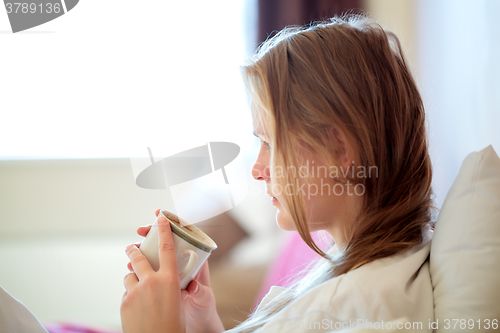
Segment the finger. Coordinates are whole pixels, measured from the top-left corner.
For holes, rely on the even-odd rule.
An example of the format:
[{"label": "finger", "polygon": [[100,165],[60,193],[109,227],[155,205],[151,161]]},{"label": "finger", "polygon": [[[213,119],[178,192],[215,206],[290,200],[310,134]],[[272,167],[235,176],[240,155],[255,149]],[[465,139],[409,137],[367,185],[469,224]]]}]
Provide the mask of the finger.
[{"label": "finger", "polygon": [[210,278],[210,276],[208,262],[207,260],[203,265],[199,272],[195,278],[195,280],[197,280],[202,284],[206,286],[211,287]]},{"label": "finger", "polygon": [[213,301],[214,297],[210,287],[203,286],[194,279],[188,286],[186,290],[192,301],[195,306],[200,309],[204,309],[209,308],[213,305]]},{"label": "finger", "polygon": [[157,216],[158,216],[161,210],[162,209],[158,209],[158,211],[157,209],[155,213],[156,215]]},{"label": "finger", "polygon": [[188,285],[186,289],[187,293],[191,295],[195,294],[199,291],[200,283],[196,280],[192,280]]},{"label": "finger", "polygon": [[148,234],[150,230],[152,225],[147,225],[149,226],[142,226],[137,229],[137,233],[141,236],[144,237]]},{"label": "finger", "polygon": [[142,244],[140,243],[133,243],[126,246],[126,252],[128,251],[129,247],[134,246],[138,247]]},{"label": "finger", "polygon": [[140,281],[145,275],[149,274],[154,271],[146,258],[138,248],[134,244],[130,244],[132,245],[127,246],[126,251],[127,255],[131,261],[133,270],[137,276]]},{"label": "finger", "polygon": [[138,282],[138,281],[137,277],[135,273],[128,273],[124,278],[124,285],[126,290],[128,291],[135,286]]},{"label": "finger", "polygon": [[165,272],[177,272],[177,262],[174,242],[170,224],[164,216],[160,216],[157,221],[158,229],[158,233],[159,241],[158,239],[159,249],[159,262],[160,266],[159,270]]},{"label": "finger", "polygon": [[128,262],[127,267],[130,272],[134,272],[131,262]]}]

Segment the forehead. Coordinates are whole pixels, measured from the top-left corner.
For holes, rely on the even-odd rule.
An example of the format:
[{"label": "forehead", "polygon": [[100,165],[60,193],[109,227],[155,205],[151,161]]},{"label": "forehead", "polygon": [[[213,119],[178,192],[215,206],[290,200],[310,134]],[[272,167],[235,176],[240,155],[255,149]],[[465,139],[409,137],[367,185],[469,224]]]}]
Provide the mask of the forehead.
[{"label": "forehead", "polygon": [[262,110],[258,111],[256,110],[252,110],[253,129],[253,133],[257,136],[259,136],[269,138],[271,133],[270,129],[271,125],[267,115]]}]

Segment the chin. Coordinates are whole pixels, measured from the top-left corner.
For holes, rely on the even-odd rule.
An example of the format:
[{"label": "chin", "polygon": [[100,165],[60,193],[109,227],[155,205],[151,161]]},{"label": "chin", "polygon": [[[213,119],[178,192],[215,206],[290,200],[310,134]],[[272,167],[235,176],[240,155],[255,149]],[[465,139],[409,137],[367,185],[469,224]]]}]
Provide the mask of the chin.
[{"label": "chin", "polygon": [[291,218],[288,214],[281,212],[279,208],[276,214],[276,221],[279,228],[285,231],[296,231],[296,227]]}]

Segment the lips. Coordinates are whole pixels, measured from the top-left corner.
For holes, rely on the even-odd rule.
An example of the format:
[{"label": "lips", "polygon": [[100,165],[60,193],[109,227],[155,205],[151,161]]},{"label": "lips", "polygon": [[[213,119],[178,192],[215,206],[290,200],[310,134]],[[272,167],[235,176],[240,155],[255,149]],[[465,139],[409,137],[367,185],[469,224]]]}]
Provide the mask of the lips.
[{"label": "lips", "polygon": [[275,197],[269,192],[265,193],[272,198],[271,199],[272,203],[276,202],[277,201],[279,200]]}]

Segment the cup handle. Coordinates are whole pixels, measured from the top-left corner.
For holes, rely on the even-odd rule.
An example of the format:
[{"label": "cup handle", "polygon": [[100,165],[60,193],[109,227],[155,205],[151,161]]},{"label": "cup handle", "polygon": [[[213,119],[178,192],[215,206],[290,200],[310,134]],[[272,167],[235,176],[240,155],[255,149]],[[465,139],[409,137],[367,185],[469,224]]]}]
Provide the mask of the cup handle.
[{"label": "cup handle", "polygon": [[190,258],[186,266],[180,274],[179,276],[180,280],[183,280],[193,269],[197,261],[198,256],[197,256],[196,252],[195,252],[191,250],[188,250],[183,253],[189,253]]}]

